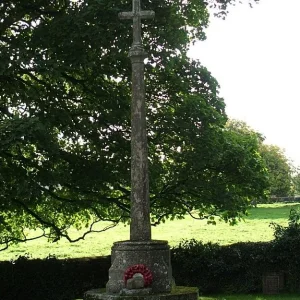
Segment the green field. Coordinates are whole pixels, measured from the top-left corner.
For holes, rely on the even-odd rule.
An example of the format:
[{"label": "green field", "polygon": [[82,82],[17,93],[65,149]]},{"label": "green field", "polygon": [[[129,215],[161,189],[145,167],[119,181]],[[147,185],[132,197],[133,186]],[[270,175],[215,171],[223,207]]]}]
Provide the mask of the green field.
[{"label": "green field", "polygon": [[[270,227],[270,222],[275,222],[282,225],[286,225],[290,209],[294,207],[300,207],[300,204],[274,204],[270,205],[260,205],[256,208],[252,208],[249,212],[249,216],[243,221],[235,226],[230,226],[223,222],[218,222],[216,226],[207,224],[206,221],[193,220],[190,216],[183,220],[169,221],[152,229],[152,235],[153,239],[168,240],[171,246],[177,245],[183,239],[193,239],[222,244],[231,244],[236,242],[255,241],[267,241],[273,239],[273,231]],[[59,258],[90,257],[108,255],[113,242],[121,240],[125,240],[129,238],[129,227],[120,225],[103,233],[92,234],[88,235],[85,240],[75,243],[70,243],[63,240],[56,243],[48,243],[46,239],[40,239],[10,247],[8,250],[0,252],[0,260],[11,260],[27,253],[33,258],[44,258],[50,255],[54,255]],[[235,298],[226,298],[226,300],[237,299]],[[252,300],[257,298],[248,298]]]}]

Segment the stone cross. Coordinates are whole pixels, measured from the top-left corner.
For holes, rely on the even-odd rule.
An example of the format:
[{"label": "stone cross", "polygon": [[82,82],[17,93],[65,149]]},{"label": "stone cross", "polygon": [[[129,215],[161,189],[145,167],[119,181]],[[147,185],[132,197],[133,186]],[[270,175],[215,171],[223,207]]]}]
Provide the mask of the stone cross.
[{"label": "stone cross", "polygon": [[133,19],[133,42],[132,46],[130,50],[141,50],[141,53],[142,51],[145,56],[146,54],[143,49],[142,43],[141,30],[141,19],[145,19],[154,18],[155,14],[154,11],[142,11],[141,9],[141,5],[140,0],[133,0],[133,8],[132,12],[123,12],[119,14],[119,18],[122,19]]},{"label": "stone cross", "polygon": [[141,19],[153,18],[155,14],[153,11],[142,11],[140,0],[133,0],[133,8],[132,12],[123,12],[119,14],[119,19],[133,19],[133,42],[129,54],[132,65],[132,93],[131,116],[131,213],[130,236],[130,241],[151,241],[151,235],[150,210],[149,189],[148,162],[147,132],[146,125],[145,85],[144,80],[144,60],[147,54],[144,50],[142,43],[142,30]]}]

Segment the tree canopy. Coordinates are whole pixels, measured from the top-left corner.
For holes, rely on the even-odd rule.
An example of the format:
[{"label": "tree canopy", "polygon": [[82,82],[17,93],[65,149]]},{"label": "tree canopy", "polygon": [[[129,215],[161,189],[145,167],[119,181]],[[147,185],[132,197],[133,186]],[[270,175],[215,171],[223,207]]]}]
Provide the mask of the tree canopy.
[{"label": "tree canopy", "polygon": [[295,173],[292,180],[293,182],[293,186],[294,192],[298,197],[300,194],[300,176],[299,169],[297,169],[296,171],[296,175]]},{"label": "tree canopy", "polygon": [[293,195],[294,191],[293,190],[293,185],[292,178],[293,168],[291,164],[288,160],[284,152],[280,147],[273,145],[268,145],[262,144],[260,148],[260,152],[262,157],[265,161],[268,172],[269,182],[270,187],[269,189],[269,193],[271,196],[284,197]]},{"label": "tree canopy", "polygon": [[[41,235],[55,241],[62,237],[74,242],[86,235],[70,238],[67,230],[72,226],[79,228],[86,226],[88,232],[93,231],[92,225],[100,221],[110,221],[103,231],[119,222],[129,222],[130,190],[130,101],[131,77],[130,62],[127,56],[132,39],[130,22],[119,21],[117,16],[120,11],[130,10],[130,1],[116,0],[84,0],[80,1],[56,0],[5,0],[0,3],[0,194],[0,242],[5,248],[10,244],[27,240],[27,229],[40,229]],[[266,184],[265,170],[257,152],[257,143],[255,138],[225,129],[226,119],[224,100],[218,96],[218,84],[207,69],[198,62],[186,57],[190,42],[206,39],[204,31],[209,21],[208,5],[213,5],[220,15],[226,14],[227,5],[236,2],[230,0],[205,2],[201,0],[179,1],[144,0],[143,6],[156,12],[155,20],[147,21],[143,27],[145,48],[149,54],[146,69],[146,88],[150,175],[151,218],[154,225],[169,218],[182,217],[186,214],[196,212],[196,217],[205,218],[217,215],[233,223],[246,209],[251,199],[263,195]]]},{"label": "tree canopy", "polygon": [[257,132],[247,125],[245,122],[236,120],[229,120],[226,126],[232,130],[237,131],[245,135],[250,136],[257,140],[258,144],[258,152],[262,159],[266,169],[267,173],[268,181],[268,185],[267,194],[270,196],[280,197],[291,196],[296,188],[297,176],[292,174],[295,172],[295,168],[286,156],[284,150],[277,146],[264,143],[265,137],[261,133]]}]

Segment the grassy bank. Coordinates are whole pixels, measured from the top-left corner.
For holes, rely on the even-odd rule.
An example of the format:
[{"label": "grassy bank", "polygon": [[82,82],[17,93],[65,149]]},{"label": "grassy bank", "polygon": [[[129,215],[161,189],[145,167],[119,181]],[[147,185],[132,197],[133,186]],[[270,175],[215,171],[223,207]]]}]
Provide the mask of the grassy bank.
[{"label": "grassy bank", "polygon": [[[220,222],[215,226],[209,225],[204,221],[195,220],[189,217],[183,220],[177,220],[168,222],[152,229],[152,233],[153,239],[168,240],[171,246],[178,244],[183,239],[194,239],[222,244],[230,244],[238,242],[253,241],[267,241],[273,239],[273,231],[270,227],[270,222],[275,222],[283,225],[287,224],[287,220],[291,207],[300,206],[300,204],[273,204],[271,205],[260,205],[256,208],[252,208],[249,212],[249,216],[243,221],[236,226],[230,226],[224,222]],[[121,225],[102,233],[88,235],[85,240],[73,244],[63,240],[56,243],[48,243],[46,239],[41,239],[11,247],[7,250],[0,252],[0,260],[8,260],[15,259],[19,256],[28,253],[34,258],[44,258],[50,255],[54,255],[59,258],[90,257],[108,255],[113,242],[121,240],[125,240],[129,238],[129,227]],[[252,300],[257,298],[248,298]]]}]

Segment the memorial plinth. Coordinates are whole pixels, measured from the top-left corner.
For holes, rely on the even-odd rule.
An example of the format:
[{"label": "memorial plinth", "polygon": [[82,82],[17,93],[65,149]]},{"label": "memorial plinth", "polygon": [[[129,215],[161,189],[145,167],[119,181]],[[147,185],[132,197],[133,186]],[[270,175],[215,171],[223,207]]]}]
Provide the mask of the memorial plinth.
[{"label": "memorial plinth", "polygon": [[[124,274],[127,268],[134,265],[142,264],[148,267],[153,276],[153,282],[151,285],[151,289],[150,293],[163,293],[170,292],[172,287],[172,273],[170,255],[170,250],[167,241],[158,241],[152,240],[150,241],[142,241],[134,242],[132,241],[116,242],[112,248],[112,264],[109,270],[109,280],[106,286],[107,293],[112,294],[120,294],[126,288],[124,278]],[[144,292],[149,293],[149,290]]]}]

